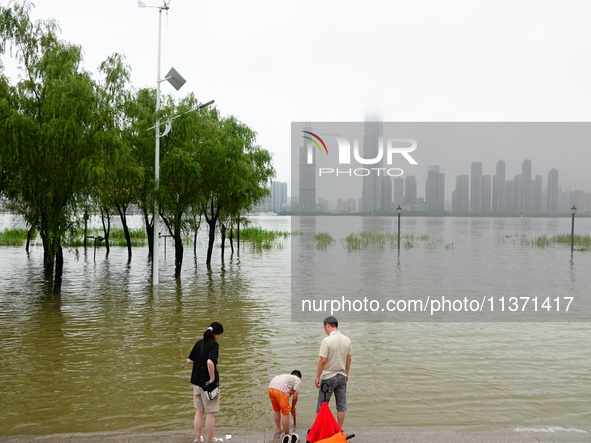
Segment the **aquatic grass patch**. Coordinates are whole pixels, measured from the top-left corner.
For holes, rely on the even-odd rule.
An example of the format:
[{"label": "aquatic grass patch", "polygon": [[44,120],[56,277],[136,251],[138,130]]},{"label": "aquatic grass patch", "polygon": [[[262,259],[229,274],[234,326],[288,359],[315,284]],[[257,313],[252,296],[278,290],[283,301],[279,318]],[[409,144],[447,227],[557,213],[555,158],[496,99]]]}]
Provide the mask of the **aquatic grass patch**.
[{"label": "aquatic grass patch", "polygon": [[388,244],[392,247],[396,247],[397,243],[397,235],[388,232],[386,233],[362,232],[360,233],[350,234],[345,238],[345,242],[349,250],[359,250],[371,247],[376,247],[382,250]]},{"label": "aquatic grass patch", "polygon": [[[13,229],[6,229],[2,232],[0,232],[0,246],[21,246],[27,241],[28,230],[24,229],[15,228]],[[35,237],[35,233],[32,234],[32,241]]]},{"label": "aquatic grass patch", "polygon": [[[517,236],[517,240],[521,245],[542,248],[546,248],[558,245],[570,246],[573,239],[571,234],[561,234],[550,237],[546,234],[538,236],[529,239],[524,233]],[[578,251],[591,251],[591,235],[574,235],[574,248]]]},{"label": "aquatic grass patch", "polygon": [[241,241],[249,243],[254,250],[271,250],[276,240],[289,237],[291,233],[284,231],[270,230],[266,230],[259,227],[249,227],[240,230],[240,237]]},{"label": "aquatic grass patch", "polygon": [[327,249],[329,245],[330,246],[335,243],[335,239],[328,233],[319,233],[314,236],[316,240],[317,244],[317,248],[322,250]]}]

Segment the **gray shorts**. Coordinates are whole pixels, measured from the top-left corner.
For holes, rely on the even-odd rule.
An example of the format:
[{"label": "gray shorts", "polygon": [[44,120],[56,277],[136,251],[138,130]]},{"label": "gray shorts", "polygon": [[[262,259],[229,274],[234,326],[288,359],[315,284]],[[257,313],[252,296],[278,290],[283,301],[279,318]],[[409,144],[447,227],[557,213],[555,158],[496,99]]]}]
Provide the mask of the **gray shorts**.
[{"label": "gray shorts", "polygon": [[[329,401],[334,391],[336,402],[336,410],[339,412],[344,412],[347,410],[346,391],[347,380],[345,376],[341,374],[336,374],[336,375],[327,379],[321,379],[319,392],[318,396],[317,413],[320,409],[321,405],[324,401]],[[326,394],[322,391],[322,384],[326,384],[328,387]]]},{"label": "gray shorts", "polygon": [[207,393],[199,386],[193,385],[193,393],[194,407],[198,410],[202,410],[204,409],[206,413],[218,412],[220,409],[220,393],[216,398],[211,400],[207,397]]}]

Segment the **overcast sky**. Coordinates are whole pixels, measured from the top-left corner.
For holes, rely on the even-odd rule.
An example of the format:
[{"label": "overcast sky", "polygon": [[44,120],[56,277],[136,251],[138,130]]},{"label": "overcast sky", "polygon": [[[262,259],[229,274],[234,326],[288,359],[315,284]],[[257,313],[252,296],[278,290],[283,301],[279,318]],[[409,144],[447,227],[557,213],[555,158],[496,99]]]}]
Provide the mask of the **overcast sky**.
[{"label": "overcast sky", "polygon": [[[384,121],[591,121],[591,25],[591,2],[584,0],[517,0],[505,1],[445,0],[284,1],[258,0],[170,0],[170,10],[162,16],[162,76],[173,66],[188,81],[179,93],[163,82],[162,91],[180,98],[193,91],[202,102],[214,99],[223,115],[233,114],[259,133],[258,143],[273,153],[278,181],[290,181],[290,122],[295,121],[362,121],[367,113],[380,114]],[[86,69],[95,73],[100,62],[115,51],[123,54],[131,67],[133,87],[156,87],[158,9],[138,8],[136,0],[35,0],[33,19],[55,19],[61,27],[63,40],[82,45]],[[562,186],[590,191],[591,150],[577,151],[562,146],[553,152],[526,153],[515,152],[505,155],[508,179],[519,173],[524,159],[531,158],[534,175],[542,174],[546,183],[548,166],[558,162]],[[472,153],[451,153],[441,166],[450,187],[457,174],[469,174],[470,162],[483,160],[483,174],[493,174],[497,156],[474,148]],[[147,5],[160,6],[163,0],[144,0]]]}]

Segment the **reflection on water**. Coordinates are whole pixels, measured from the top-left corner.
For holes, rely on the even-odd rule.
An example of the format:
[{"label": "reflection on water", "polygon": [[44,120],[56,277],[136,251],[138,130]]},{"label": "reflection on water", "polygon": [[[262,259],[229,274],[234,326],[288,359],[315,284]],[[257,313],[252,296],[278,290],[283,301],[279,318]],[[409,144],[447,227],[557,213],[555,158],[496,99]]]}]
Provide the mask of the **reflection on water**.
[{"label": "reflection on water", "polygon": [[[152,288],[146,250],[137,250],[128,264],[126,250],[114,248],[107,259],[100,248],[94,263],[93,252],[67,253],[62,295],[56,297],[44,286],[41,247],[35,247],[28,258],[22,248],[0,248],[0,435],[119,430],[157,431],[191,429],[193,412],[189,380],[190,370],[185,360],[193,344],[212,320],[223,322],[226,332],[221,338],[220,365],[223,410],[216,417],[217,426],[271,431],[274,426],[266,388],[272,376],[299,368],[304,376],[298,409],[299,435],[313,423],[317,391],[313,383],[322,328],[318,323],[291,323],[290,318],[290,240],[285,240],[274,249],[260,253],[242,245],[240,256],[227,253],[223,267],[218,254],[210,271],[204,265],[204,247],[193,267],[192,250],[187,252],[181,282],[175,283],[172,250],[161,262],[161,285]],[[591,420],[588,404],[591,393],[590,323],[343,323],[340,327],[353,341],[353,362],[349,388],[348,430],[370,426],[472,426],[485,429],[498,427],[549,426],[586,429]],[[408,261],[419,262],[430,254],[441,254],[445,266],[463,265],[494,270],[503,268],[495,258],[500,252],[530,260],[555,260],[566,293],[590,287],[591,253],[553,252],[499,240],[524,231],[533,236],[567,229],[556,219],[497,219],[403,218],[403,232],[442,238],[444,243],[453,243],[453,250],[403,249],[399,266],[384,267],[381,273],[404,277]],[[290,232],[288,217],[253,218],[253,224]],[[359,220],[357,231],[394,227],[395,218]],[[528,271],[517,284],[528,285],[528,279],[548,278],[535,274],[535,268],[524,266]],[[577,225],[590,233],[589,219],[582,219]],[[454,282],[443,278],[441,284],[453,291]],[[351,233],[345,228],[332,236],[341,238]],[[418,278],[412,290],[424,291]],[[489,252],[484,263],[478,261],[485,250]]]}]

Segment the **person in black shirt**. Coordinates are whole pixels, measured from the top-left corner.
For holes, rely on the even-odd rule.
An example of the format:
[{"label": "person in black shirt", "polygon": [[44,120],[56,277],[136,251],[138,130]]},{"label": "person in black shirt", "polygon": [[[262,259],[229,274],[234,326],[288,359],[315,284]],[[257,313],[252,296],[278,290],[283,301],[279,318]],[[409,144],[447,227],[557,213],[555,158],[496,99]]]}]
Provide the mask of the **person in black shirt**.
[{"label": "person in black shirt", "polygon": [[206,414],[206,427],[207,441],[214,441],[215,413],[219,411],[220,407],[220,396],[219,394],[211,401],[208,396],[208,391],[211,391],[219,386],[219,374],[217,368],[219,349],[219,343],[217,342],[224,330],[222,324],[218,322],[212,322],[203,335],[203,339],[197,341],[193,347],[186,363],[192,364],[191,382],[193,385],[193,395],[196,412],[194,420],[195,438],[196,443],[202,441],[201,433],[202,429],[204,411]]}]

